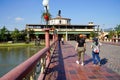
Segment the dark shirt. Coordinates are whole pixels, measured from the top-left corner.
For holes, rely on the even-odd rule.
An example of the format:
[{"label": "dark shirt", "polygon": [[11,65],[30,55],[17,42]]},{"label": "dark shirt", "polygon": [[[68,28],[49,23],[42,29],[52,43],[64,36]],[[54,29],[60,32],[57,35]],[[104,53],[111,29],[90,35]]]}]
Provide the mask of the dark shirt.
[{"label": "dark shirt", "polygon": [[83,38],[81,38],[77,40],[78,44],[78,47],[84,47],[85,39]]}]

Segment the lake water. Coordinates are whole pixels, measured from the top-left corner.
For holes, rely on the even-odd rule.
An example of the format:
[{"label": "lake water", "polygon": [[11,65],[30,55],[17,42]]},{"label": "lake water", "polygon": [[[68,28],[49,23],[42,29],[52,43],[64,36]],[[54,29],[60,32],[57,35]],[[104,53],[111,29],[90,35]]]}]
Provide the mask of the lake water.
[{"label": "lake water", "polygon": [[0,78],[2,76],[12,69],[16,66],[18,65],[33,55],[41,49],[40,47],[35,47],[37,46],[32,47],[28,46],[30,47],[0,47]]}]

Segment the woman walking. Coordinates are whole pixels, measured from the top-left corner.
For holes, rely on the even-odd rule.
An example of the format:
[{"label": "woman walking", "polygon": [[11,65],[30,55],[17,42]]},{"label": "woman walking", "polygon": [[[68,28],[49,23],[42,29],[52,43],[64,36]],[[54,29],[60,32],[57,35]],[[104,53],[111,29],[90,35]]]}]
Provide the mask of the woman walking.
[{"label": "woman walking", "polygon": [[[100,60],[99,54],[100,52],[100,43],[98,42],[98,38],[94,38],[92,42],[91,49],[92,47],[92,53],[93,63],[94,65],[98,64],[100,66],[101,65]],[[97,61],[97,62],[96,63],[96,61]]]},{"label": "woman walking", "polygon": [[84,56],[86,48],[85,39],[83,36],[84,35],[79,35],[79,39],[78,37],[77,42],[75,50],[77,51],[78,55],[78,60],[75,62],[78,64],[80,64],[80,58],[81,60],[81,64],[83,67],[84,63]]}]

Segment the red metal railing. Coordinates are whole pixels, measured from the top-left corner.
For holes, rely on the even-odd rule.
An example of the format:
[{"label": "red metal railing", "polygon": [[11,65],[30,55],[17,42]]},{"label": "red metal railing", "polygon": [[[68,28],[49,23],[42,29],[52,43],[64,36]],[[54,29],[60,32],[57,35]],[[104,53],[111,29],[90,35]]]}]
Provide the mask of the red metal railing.
[{"label": "red metal railing", "polygon": [[[41,50],[31,57],[24,62],[19,65],[6,74],[2,77],[1,76],[0,80],[42,80],[43,76],[44,76],[44,72],[49,63],[48,58],[50,58],[50,55],[52,55],[52,54],[54,51],[57,45],[57,40],[53,42],[52,42],[50,46],[51,47],[46,47]],[[50,52],[50,54],[48,57],[47,53],[49,50]]]}]

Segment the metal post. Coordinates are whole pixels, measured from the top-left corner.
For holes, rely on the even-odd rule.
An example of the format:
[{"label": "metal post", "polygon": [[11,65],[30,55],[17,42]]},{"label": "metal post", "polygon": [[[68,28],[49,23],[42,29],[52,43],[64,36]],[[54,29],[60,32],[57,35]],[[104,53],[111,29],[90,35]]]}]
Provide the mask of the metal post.
[{"label": "metal post", "polygon": [[46,28],[45,31],[45,39],[46,47],[50,47],[50,43],[49,36],[49,29]]},{"label": "metal post", "polygon": [[97,37],[99,37],[99,26],[98,24],[97,31]]},{"label": "metal post", "polygon": [[[45,7],[46,11],[46,14],[48,14],[48,10],[46,5]],[[48,28],[48,21],[46,19],[46,28]]]}]

